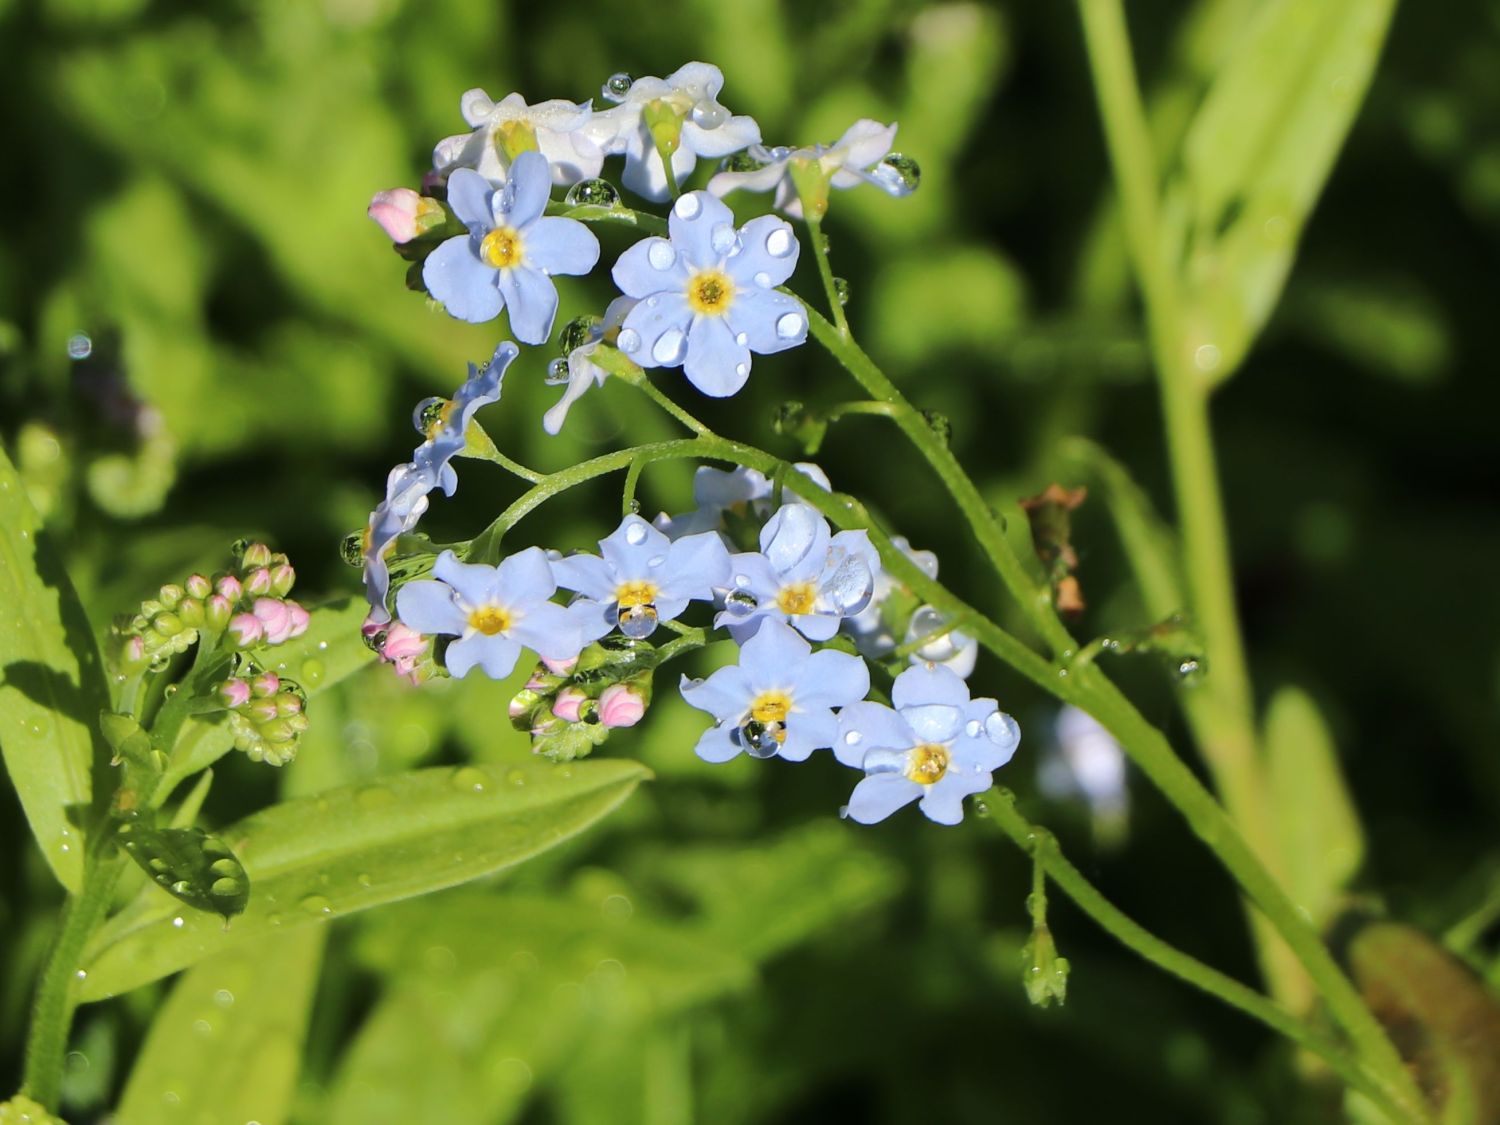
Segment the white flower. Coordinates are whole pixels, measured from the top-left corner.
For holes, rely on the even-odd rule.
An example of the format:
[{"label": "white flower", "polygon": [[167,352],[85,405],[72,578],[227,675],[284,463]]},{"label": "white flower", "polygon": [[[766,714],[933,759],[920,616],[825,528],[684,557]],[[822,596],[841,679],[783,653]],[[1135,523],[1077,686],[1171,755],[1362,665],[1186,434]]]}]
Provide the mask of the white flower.
[{"label": "white flower", "polygon": [[634,80],[615,108],[594,114],[585,132],[606,154],[624,154],[626,160],[623,182],[628,189],[652,201],[666,200],[671,193],[666,171],[645,113],[652,106],[672,112],[680,122],[680,145],[672,155],[672,171],[679,186],[694,169],[698,157],[721,158],[760,142],[760,128],[750,116],[733,115],[716,100],[725,80],[718,66],[692,61],[664,78],[645,77]]},{"label": "white flower", "polygon": [[461,99],[460,110],[473,131],[445,138],[433,150],[433,167],[444,176],[459,168],[472,168],[496,185],[505,182],[511,161],[523,150],[537,149],[548,159],[553,184],[563,186],[599,176],[605,154],[585,129],[593,117],[591,102],[575,103],[557,98],[529,106],[519,93],[511,93],[497,104],[481,89],[467,90]]}]

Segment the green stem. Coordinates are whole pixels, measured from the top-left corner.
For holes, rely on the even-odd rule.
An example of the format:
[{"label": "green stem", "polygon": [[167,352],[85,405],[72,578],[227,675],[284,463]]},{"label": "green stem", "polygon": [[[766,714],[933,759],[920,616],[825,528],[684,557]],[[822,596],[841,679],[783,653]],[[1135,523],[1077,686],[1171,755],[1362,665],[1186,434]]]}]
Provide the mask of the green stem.
[{"label": "green stem", "polygon": [[[1320,1056],[1349,1086],[1363,1092],[1396,1120],[1414,1120],[1401,1109],[1396,1093],[1387,1089],[1354,1058],[1335,1042],[1312,1029],[1272,1000],[1166,943],[1132,920],[1104,897],[1063,855],[1052,833],[1029,822],[1016,810],[1014,797],[1007,789],[995,788],[982,796],[989,818],[1021,849],[1032,855],[1039,869],[1099,926],[1145,960],[1257,1020],[1303,1048]],[[1032,895],[1042,897],[1042,884],[1035,883]]]},{"label": "green stem", "polygon": [[649,376],[644,374],[633,383],[667,413],[694,433],[700,436],[709,436],[712,432],[707,426],[679,405],[651,382]]},{"label": "green stem", "polygon": [[640,461],[632,461],[628,467],[622,492],[622,517],[636,514],[639,508],[639,503],[636,497],[639,479],[644,467],[644,463]]},{"label": "green stem", "polygon": [[813,217],[809,214],[805,221],[809,234],[814,256],[832,317],[833,324],[840,336],[848,338],[850,333],[843,304],[839,297],[821,228],[821,220]]}]

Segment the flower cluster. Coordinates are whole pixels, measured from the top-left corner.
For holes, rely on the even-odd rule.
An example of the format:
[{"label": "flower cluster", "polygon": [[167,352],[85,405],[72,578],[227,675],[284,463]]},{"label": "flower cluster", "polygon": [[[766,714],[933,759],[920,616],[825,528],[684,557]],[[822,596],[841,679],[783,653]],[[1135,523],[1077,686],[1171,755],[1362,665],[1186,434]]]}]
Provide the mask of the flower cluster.
[{"label": "flower cluster", "polygon": [[298,684],[247,663],[236,674],[219,685],[216,693],[218,702],[224,707],[236,749],[243,750],[253,761],[264,761],[273,766],[285,765],[295,756],[300,735],[307,730],[306,697]]}]

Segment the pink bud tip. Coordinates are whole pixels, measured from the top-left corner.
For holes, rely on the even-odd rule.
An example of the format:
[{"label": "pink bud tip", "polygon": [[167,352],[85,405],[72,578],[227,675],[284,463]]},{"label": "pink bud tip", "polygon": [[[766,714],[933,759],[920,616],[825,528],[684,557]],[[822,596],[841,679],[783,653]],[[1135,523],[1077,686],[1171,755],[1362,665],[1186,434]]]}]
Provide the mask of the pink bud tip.
[{"label": "pink bud tip", "polygon": [[246,569],[255,568],[264,568],[270,565],[272,560],[272,554],[268,546],[263,543],[254,543],[247,547],[241,557],[241,566]]},{"label": "pink bud tip", "polygon": [[251,687],[246,681],[236,678],[231,678],[219,686],[218,693],[220,701],[228,708],[239,708],[249,701],[251,694]]},{"label": "pink bud tip", "polygon": [[201,600],[209,596],[212,592],[213,588],[208,578],[200,574],[194,574],[188,578],[185,584],[187,593],[192,597]]},{"label": "pink bud tip", "polygon": [[567,675],[577,664],[578,658],[574,657],[562,660],[542,659],[542,663],[555,675],[562,676]]},{"label": "pink bud tip", "polygon": [[253,613],[263,626],[266,643],[279,646],[293,635],[294,617],[288,604],[278,599],[266,597],[256,598],[253,607]]},{"label": "pink bud tip", "polygon": [[368,216],[379,224],[394,243],[401,244],[411,241],[417,234],[416,219],[421,200],[417,192],[407,188],[397,188],[378,192],[372,199],[367,212]]},{"label": "pink bud tip", "polygon": [[234,644],[241,648],[247,648],[259,642],[265,635],[265,629],[261,620],[251,613],[242,613],[234,616],[229,622],[227,630]]},{"label": "pink bud tip", "polygon": [[272,586],[271,574],[268,569],[261,567],[250,572],[245,576],[244,589],[249,596],[262,596],[270,593]]},{"label": "pink bud tip", "polygon": [[125,661],[129,663],[140,663],[146,659],[144,641],[142,637],[134,636],[126,640],[123,651]]},{"label": "pink bud tip", "polygon": [[295,571],[289,564],[281,564],[271,567],[270,572],[270,578],[273,592],[279,596],[283,596],[290,591],[295,582]]},{"label": "pink bud tip", "polygon": [[310,622],[310,616],[307,610],[297,602],[288,600],[284,603],[291,616],[292,623],[290,637],[294,638],[305,633]]},{"label": "pink bud tip", "polygon": [[528,709],[526,702],[518,696],[512,698],[508,705],[508,716],[512,721],[525,714]]},{"label": "pink bud tip", "polygon": [[226,575],[218,580],[215,587],[218,594],[232,603],[238,601],[243,595],[242,585],[237,577],[230,575]]},{"label": "pink bud tip", "polygon": [[389,627],[381,655],[385,660],[399,664],[403,661],[411,663],[426,650],[427,641],[425,637],[398,621]]},{"label": "pink bud tip", "polygon": [[250,687],[254,695],[264,698],[276,694],[280,689],[281,684],[279,676],[273,672],[267,671],[256,675],[250,683]]},{"label": "pink bud tip", "polygon": [[583,692],[575,688],[567,688],[557,695],[551,707],[552,712],[557,718],[570,723],[578,722],[580,707],[586,701],[587,697]]},{"label": "pink bud tip", "polygon": [[633,726],[641,720],[646,710],[644,699],[638,694],[619,683],[606,688],[599,698],[599,714],[602,724],[608,728],[620,728]]}]

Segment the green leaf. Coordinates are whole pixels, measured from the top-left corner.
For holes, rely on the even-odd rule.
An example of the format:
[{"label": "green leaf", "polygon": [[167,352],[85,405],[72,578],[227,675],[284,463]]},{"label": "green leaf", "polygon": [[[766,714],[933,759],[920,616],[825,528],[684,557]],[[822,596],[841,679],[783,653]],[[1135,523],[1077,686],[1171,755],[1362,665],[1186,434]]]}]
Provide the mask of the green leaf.
[{"label": "green leaf", "polygon": [[216,914],[227,920],[244,911],[250,895],[250,882],[242,865],[223,841],[199,828],[176,828],[158,829],[139,823],[127,823],[118,830],[118,838],[125,851],[156,884],[173,896],[195,909]]},{"label": "green leaf", "polygon": [[150,887],[98,932],[85,950],[81,1000],[95,1000],[134,988],[242,942],[467,881],[508,867],[569,839],[615,809],[649,772],[630,761],[600,760],[558,768],[542,762],[420,770],[273,806],[224,830],[256,890],[245,913],[228,929],[206,916],[181,913],[175,903]]},{"label": "green leaf", "polygon": [[99,659],[84,613],[65,572],[48,546],[38,518],[8,457],[0,450],[0,753],[41,851],[64,887],[74,892],[81,887],[84,845],[81,831],[70,822],[70,810],[80,813],[91,804],[91,771],[95,758],[93,727],[108,701]]},{"label": "green leaf", "polygon": [[1337,908],[1342,890],[1360,867],[1365,851],[1365,841],[1357,813],[1343,777],[1334,743],[1314,702],[1300,690],[1287,686],[1274,695],[1266,712],[1264,738],[1271,800],[1285,869],[1282,873],[1291,896],[1320,927],[1329,922]]},{"label": "green leaf", "polygon": [[157,1013],[132,1070],[114,1121],[119,1125],[157,1125],[165,1119],[246,1122],[274,1125],[286,1121],[300,1067],[302,1044],[315,991],[326,930],[307,928],[276,935],[252,947],[223,953],[197,965],[182,977]]},{"label": "green leaf", "polygon": [[1220,350],[1212,373],[1223,378],[1235,369],[1269,317],[1279,299],[1302,233],[1369,87],[1395,4],[1393,0],[1269,0],[1251,17],[1237,47],[1215,79],[1183,142],[1181,179],[1171,188],[1167,210],[1181,222],[1188,290],[1200,295],[1200,337]]}]

